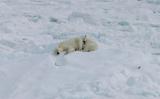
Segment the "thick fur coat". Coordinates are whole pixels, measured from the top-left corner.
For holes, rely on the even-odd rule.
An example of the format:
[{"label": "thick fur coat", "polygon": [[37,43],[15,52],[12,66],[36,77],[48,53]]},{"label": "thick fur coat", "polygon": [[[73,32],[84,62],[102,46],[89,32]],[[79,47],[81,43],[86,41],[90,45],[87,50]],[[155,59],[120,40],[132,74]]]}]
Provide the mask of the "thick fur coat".
[{"label": "thick fur coat", "polygon": [[73,38],[68,40],[66,40],[58,44],[58,46],[55,51],[56,54],[58,55],[62,53],[66,54],[76,51],[81,51],[86,52],[95,51],[98,47],[97,43],[92,39],[85,35],[85,36]]}]

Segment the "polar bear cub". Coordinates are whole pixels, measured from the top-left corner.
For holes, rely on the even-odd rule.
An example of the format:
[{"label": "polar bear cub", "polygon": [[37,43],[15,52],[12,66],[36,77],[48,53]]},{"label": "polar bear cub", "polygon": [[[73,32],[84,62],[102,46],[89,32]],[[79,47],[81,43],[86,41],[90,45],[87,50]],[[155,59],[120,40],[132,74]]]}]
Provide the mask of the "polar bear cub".
[{"label": "polar bear cub", "polygon": [[78,50],[82,50],[83,42],[83,38],[81,37],[78,37],[74,38],[64,41],[60,43],[59,44],[57,48],[56,49],[56,54],[58,55],[62,53],[67,54]]},{"label": "polar bear cub", "polygon": [[85,36],[78,37],[67,40],[60,43],[59,44],[55,51],[56,55],[58,55],[62,53],[66,54],[76,51],[81,51],[86,52],[95,51],[98,47],[97,43],[92,39],[89,37],[85,35]]}]

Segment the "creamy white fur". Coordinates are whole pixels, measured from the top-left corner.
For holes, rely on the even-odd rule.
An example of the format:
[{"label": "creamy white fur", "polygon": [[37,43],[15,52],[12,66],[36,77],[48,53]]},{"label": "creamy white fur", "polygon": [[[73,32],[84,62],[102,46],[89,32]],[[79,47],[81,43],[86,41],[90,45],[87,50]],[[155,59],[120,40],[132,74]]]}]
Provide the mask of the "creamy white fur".
[{"label": "creamy white fur", "polygon": [[83,41],[82,37],[78,37],[74,38],[71,39],[67,40],[66,40],[60,43],[59,44],[57,48],[56,47],[56,52],[63,53],[64,51],[65,54],[79,50],[82,50]]},{"label": "creamy white fur", "polygon": [[96,43],[94,39],[88,36],[85,36],[83,41],[85,41],[85,44],[83,44],[83,48],[82,51],[87,52],[94,51],[98,48],[98,44]]},{"label": "creamy white fur", "polygon": [[67,40],[64,41],[58,44],[58,46],[55,51],[57,55],[58,54],[62,54],[61,53],[67,54],[75,51],[83,51],[84,52],[95,51],[98,47],[97,43],[92,39],[91,38],[87,36],[82,36],[84,37],[78,37]]}]

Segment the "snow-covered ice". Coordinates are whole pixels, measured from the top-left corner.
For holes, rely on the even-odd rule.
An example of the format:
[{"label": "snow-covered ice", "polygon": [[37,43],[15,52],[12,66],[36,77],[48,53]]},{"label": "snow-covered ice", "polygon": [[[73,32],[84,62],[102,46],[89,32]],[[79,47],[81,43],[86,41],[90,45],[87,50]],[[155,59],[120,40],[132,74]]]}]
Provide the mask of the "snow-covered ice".
[{"label": "snow-covered ice", "polygon": [[55,63],[56,66],[65,66],[67,63],[67,59],[64,57],[67,56],[62,54],[60,56],[59,54],[56,58]]},{"label": "snow-covered ice", "polygon": [[[160,0],[0,0],[0,99],[160,99]],[[53,51],[59,42],[77,36],[85,35],[86,34],[93,36],[98,43],[99,47],[97,51],[91,52],[76,52],[63,56],[56,57],[58,56],[53,55]]]}]

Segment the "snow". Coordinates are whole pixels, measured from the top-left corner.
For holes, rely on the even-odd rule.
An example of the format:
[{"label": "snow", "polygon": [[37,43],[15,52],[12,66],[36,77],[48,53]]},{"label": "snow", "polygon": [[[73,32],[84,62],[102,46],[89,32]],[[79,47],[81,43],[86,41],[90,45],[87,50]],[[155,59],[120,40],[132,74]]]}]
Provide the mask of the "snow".
[{"label": "snow", "polygon": [[67,64],[67,61],[65,57],[67,55],[60,54],[62,55],[58,55],[56,58],[55,63],[56,66],[63,66]]},{"label": "snow", "polygon": [[[0,99],[160,99],[160,21],[160,0],[0,0]],[[99,46],[98,50],[93,52],[76,52],[63,56],[54,56],[53,51],[59,42],[77,36],[85,35],[85,33],[94,37]]]}]

